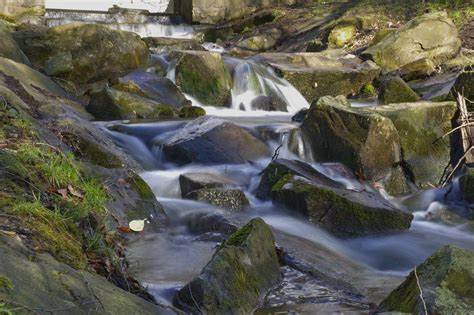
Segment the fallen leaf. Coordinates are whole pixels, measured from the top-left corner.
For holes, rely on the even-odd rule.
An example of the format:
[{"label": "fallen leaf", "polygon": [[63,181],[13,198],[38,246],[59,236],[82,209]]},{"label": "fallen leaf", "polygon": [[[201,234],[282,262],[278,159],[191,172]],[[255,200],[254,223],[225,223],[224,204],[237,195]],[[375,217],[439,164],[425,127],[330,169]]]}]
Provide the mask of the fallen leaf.
[{"label": "fallen leaf", "polygon": [[69,198],[68,197],[68,190],[66,189],[59,189],[55,191],[57,192],[56,193],[60,195],[65,199]]},{"label": "fallen leaf", "polygon": [[82,194],[73,187],[70,185],[68,185],[68,190],[71,195],[76,197],[82,199],[84,198],[83,194]]},{"label": "fallen leaf", "polygon": [[141,232],[144,230],[146,219],[144,220],[134,220],[129,223],[129,229],[135,232]]}]

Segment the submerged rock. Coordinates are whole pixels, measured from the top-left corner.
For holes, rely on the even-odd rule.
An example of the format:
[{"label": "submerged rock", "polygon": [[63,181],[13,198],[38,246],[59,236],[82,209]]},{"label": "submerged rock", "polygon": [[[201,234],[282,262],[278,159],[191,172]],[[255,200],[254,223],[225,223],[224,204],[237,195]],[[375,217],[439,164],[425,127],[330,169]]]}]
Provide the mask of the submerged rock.
[{"label": "submerged rock", "polygon": [[420,98],[417,93],[413,91],[403,79],[399,77],[390,77],[385,80],[380,91],[379,97],[379,101],[384,105],[396,103],[404,103],[415,102],[421,99]]},{"label": "submerged rock", "polygon": [[363,56],[370,58],[383,68],[390,71],[398,69],[408,64],[421,59],[427,59],[432,61],[434,65],[438,65],[454,57],[459,53],[461,46],[461,41],[456,27],[449,17],[446,12],[430,13],[412,20],[400,28],[384,37],[381,41],[364,51]]},{"label": "submerged rock", "polygon": [[257,58],[263,62],[273,67],[280,76],[287,80],[310,102],[313,100],[323,96],[336,96],[341,95],[348,96],[358,93],[364,85],[371,82],[377,77],[380,72],[380,68],[371,61],[364,62],[355,56],[345,55],[342,51],[336,50],[330,50],[319,53],[298,53],[294,54],[280,53],[268,53],[260,54]]},{"label": "submerged rock", "polygon": [[274,111],[278,111],[287,112],[287,104],[283,101],[276,97],[261,95],[252,100],[251,102],[251,106],[253,110]]},{"label": "submerged rock", "polygon": [[173,52],[170,56],[171,59],[176,59],[176,83],[181,89],[185,93],[189,94],[194,97],[200,102],[206,105],[217,106],[227,106],[231,97],[232,79],[230,73],[225,65],[222,57],[219,53],[209,52],[187,51],[180,51],[178,52]]},{"label": "submerged rock", "polygon": [[162,146],[167,157],[171,160],[178,163],[185,164],[194,162],[208,164],[228,163],[233,164],[238,164],[257,159],[269,154],[269,151],[265,144],[243,128],[229,122],[224,121],[214,117],[202,117],[188,123],[182,128],[165,137],[161,137],[155,140],[155,144]]},{"label": "submerged rock", "polygon": [[[429,314],[474,314],[474,253],[465,250],[452,245],[448,245],[437,251],[422,264],[415,269],[399,287],[397,287],[380,305],[379,312],[400,312],[414,314],[423,314],[426,312]],[[420,297],[421,291],[423,295],[423,301]]]},{"label": "submerged rock", "polygon": [[258,305],[270,289],[278,283],[280,272],[273,234],[269,228],[262,219],[253,219],[245,226],[230,236],[228,240],[219,247],[211,260],[204,268],[199,276],[194,279],[176,294],[173,301],[176,306],[190,313],[221,314],[242,314],[251,313]]},{"label": "submerged rock", "polygon": [[19,39],[20,46],[29,58],[34,66],[42,69],[50,76],[59,77],[77,83],[84,84],[118,76],[135,69],[147,66],[150,61],[150,54],[146,43],[142,41],[138,35],[130,32],[114,30],[106,26],[98,24],[69,24],[50,28],[46,33],[38,33],[34,36]]},{"label": "submerged rock", "polygon": [[239,211],[244,209],[250,205],[245,193],[240,190],[236,189],[224,189],[202,188],[204,189],[195,190],[186,195],[187,198],[206,203],[232,211]]},{"label": "submerged rock", "polygon": [[120,120],[135,119],[158,118],[169,118],[174,116],[174,112],[172,107],[165,105],[135,94],[121,91],[111,88],[106,87],[100,91],[92,93],[90,101],[86,109],[90,113],[98,120]]}]

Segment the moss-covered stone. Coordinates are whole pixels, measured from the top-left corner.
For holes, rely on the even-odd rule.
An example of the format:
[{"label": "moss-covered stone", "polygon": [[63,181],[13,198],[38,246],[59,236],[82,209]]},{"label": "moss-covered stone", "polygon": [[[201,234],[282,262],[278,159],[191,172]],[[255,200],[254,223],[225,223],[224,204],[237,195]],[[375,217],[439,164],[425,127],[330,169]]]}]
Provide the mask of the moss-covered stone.
[{"label": "moss-covered stone", "polygon": [[408,64],[417,60],[426,58],[432,61],[434,65],[438,65],[454,57],[459,53],[461,45],[457,28],[445,12],[434,12],[415,18],[400,28],[384,37],[381,41],[364,51],[363,56],[368,57],[375,61],[381,67],[389,71],[398,69]]},{"label": "moss-covered stone", "polygon": [[470,203],[474,203],[474,169],[469,168],[467,173],[460,177],[459,181],[461,193],[462,193],[465,200]]},{"label": "moss-covered stone", "polygon": [[423,58],[407,64],[400,69],[399,73],[402,78],[407,81],[422,79],[431,75],[436,72],[436,68],[432,60],[425,58]]},{"label": "moss-covered stone", "polygon": [[421,99],[420,98],[417,93],[412,90],[400,77],[391,77],[386,79],[382,86],[379,96],[379,101],[384,105],[388,104],[401,103],[415,102]]},{"label": "moss-covered stone", "polygon": [[235,314],[250,313],[259,303],[269,289],[276,285],[279,279],[279,265],[272,232],[262,219],[254,219],[245,226],[236,232],[218,249],[210,262],[204,268],[199,276],[194,279],[176,294],[174,304],[187,312],[202,312],[208,314]]},{"label": "moss-covered stone", "polygon": [[470,314],[474,312],[474,254],[468,251],[452,245],[449,245],[437,251],[422,264],[415,269],[399,287],[398,287],[380,304],[379,311],[384,312],[399,312],[416,314],[425,312],[425,307],[420,296],[422,292],[428,314]]},{"label": "moss-covered stone", "polygon": [[119,91],[112,88],[105,87],[104,89],[91,95],[91,99],[86,109],[90,113],[97,119],[102,120],[116,120],[135,119],[158,118],[169,118],[174,116],[174,111],[172,107],[151,100],[128,92]]},{"label": "moss-covered stone", "polygon": [[456,102],[433,103],[429,102],[417,102],[419,103],[397,104],[377,107],[372,110],[390,119],[393,123],[398,132],[401,146],[403,153],[403,159],[413,176],[416,184],[421,187],[427,187],[438,183],[443,173],[446,166],[450,161],[450,147],[448,138],[437,140],[452,129],[452,121],[455,116],[457,109]]},{"label": "moss-covered stone", "polygon": [[374,80],[380,74],[380,68],[370,61],[364,63],[357,57],[348,58],[340,50],[328,50],[328,51],[317,53],[300,53],[296,54],[274,53],[270,53],[260,54],[258,58],[264,63],[268,64],[274,68],[278,74],[287,80],[310,102],[322,96],[336,96],[340,95],[347,96],[357,94],[364,85]]},{"label": "moss-covered stone", "polygon": [[22,51],[14,39],[11,34],[12,30],[2,21],[0,21],[0,35],[2,39],[2,44],[0,47],[0,57],[8,58],[20,63],[29,64],[29,61],[25,54]]},{"label": "moss-covered stone", "polygon": [[310,181],[305,178],[289,174],[281,178],[272,188],[272,199],[274,203],[283,205],[307,217],[309,221],[322,227],[337,236],[343,238],[405,230],[409,228],[413,217],[412,215],[395,209],[384,201],[381,197],[372,196],[361,193],[352,193],[339,188],[320,185]]},{"label": "moss-covered stone", "polygon": [[330,47],[337,48],[342,48],[350,42],[355,36],[357,32],[357,27],[354,25],[347,24],[343,24],[335,27],[331,32],[329,36],[328,40]]},{"label": "moss-covered stone", "polygon": [[[465,98],[471,101],[474,100],[474,71],[470,70],[466,70],[461,73],[458,77],[455,83],[451,92],[452,95],[456,100],[458,95],[457,93],[461,93]],[[470,102],[466,102],[467,107],[469,111],[474,111],[474,105]]]},{"label": "moss-covered stone", "polygon": [[376,32],[374,37],[371,42],[370,45],[371,46],[378,44],[380,42],[386,37],[397,29],[385,28]]},{"label": "moss-covered stone", "polygon": [[225,65],[221,55],[219,53],[207,52],[178,52],[172,53],[171,58],[177,59],[176,72],[176,84],[181,88],[183,92],[189,94],[205,105],[220,106],[224,106],[228,105],[231,96],[232,80],[230,73]]},{"label": "moss-covered stone", "polygon": [[0,275],[0,290],[13,290],[14,286],[13,282],[7,277],[6,276]]},{"label": "moss-covered stone", "polygon": [[206,114],[206,112],[204,108],[195,106],[184,106],[186,107],[182,107],[179,112],[179,117],[182,118],[188,119],[191,118],[196,118],[207,115]]}]

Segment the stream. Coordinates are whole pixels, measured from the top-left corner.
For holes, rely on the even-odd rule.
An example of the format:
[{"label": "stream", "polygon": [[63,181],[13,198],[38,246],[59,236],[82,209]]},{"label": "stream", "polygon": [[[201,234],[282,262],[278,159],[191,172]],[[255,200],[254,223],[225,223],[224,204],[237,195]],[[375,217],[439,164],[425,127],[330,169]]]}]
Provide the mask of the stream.
[{"label": "stream", "polygon": [[[270,293],[265,300],[265,306],[255,313],[296,312],[368,312],[369,302],[378,303],[401,282],[410,271],[443,245],[454,244],[474,251],[474,228],[464,221],[448,222],[434,219],[446,210],[442,198],[447,189],[419,191],[416,195],[394,198],[385,194],[387,200],[398,207],[414,213],[415,218],[409,231],[399,233],[358,238],[346,240],[339,239],[303,219],[275,206],[270,202],[263,202],[255,197],[255,191],[261,177],[261,173],[271,160],[270,155],[260,160],[238,165],[207,165],[191,164],[180,166],[167,159],[157,142],[172,136],[188,122],[181,120],[167,121],[130,123],[126,122],[115,122],[104,124],[118,145],[135,158],[146,170],[142,175],[164,207],[170,219],[170,225],[158,234],[146,235],[129,246],[129,258],[139,280],[145,284],[160,303],[170,305],[174,294],[202,270],[210,259],[220,241],[211,236],[206,238],[198,237],[193,231],[193,221],[203,217],[217,215],[237,225],[244,225],[250,218],[261,217],[272,227],[278,246],[300,262],[352,284],[366,299],[345,294],[291,267],[282,267],[283,280],[279,287]],[[272,153],[281,144],[280,158],[301,160],[310,164],[328,177],[350,188],[361,187],[362,183],[347,175],[339,165],[315,163],[308,142],[299,129],[299,124],[291,120],[292,114],[310,105],[289,83],[279,78],[269,69],[262,67],[250,60],[226,58],[227,65],[233,69],[234,83],[231,108],[222,109],[206,106],[190,98],[195,106],[203,106],[208,113],[243,127],[264,141]],[[216,174],[234,183],[235,187],[244,191],[251,204],[244,212],[230,212],[207,204],[181,199],[179,175],[193,172]],[[251,109],[252,100],[262,95],[276,95],[288,105],[288,112],[269,112]],[[171,63],[167,76],[173,80],[173,71]],[[368,106],[373,104],[357,103],[353,106]],[[457,191],[454,182],[453,191]]]}]

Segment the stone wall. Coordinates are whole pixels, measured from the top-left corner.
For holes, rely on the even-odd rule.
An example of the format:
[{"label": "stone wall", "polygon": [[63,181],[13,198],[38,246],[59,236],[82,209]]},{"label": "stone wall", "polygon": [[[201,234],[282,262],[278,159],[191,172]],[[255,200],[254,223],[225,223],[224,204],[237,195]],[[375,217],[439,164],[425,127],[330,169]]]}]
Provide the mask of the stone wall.
[{"label": "stone wall", "polygon": [[35,16],[39,16],[44,15],[45,0],[0,0],[0,13],[10,16],[16,17]]},{"label": "stone wall", "polygon": [[208,23],[213,24],[239,18],[252,13],[258,9],[280,4],[294,4],[299,0],[193,0],[193,22]]}]

